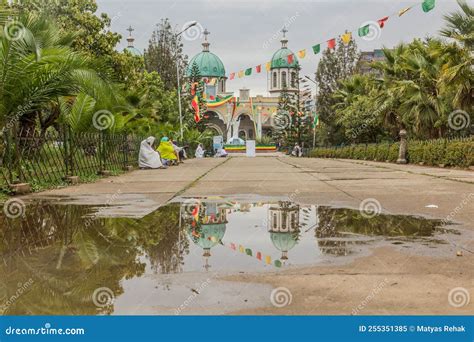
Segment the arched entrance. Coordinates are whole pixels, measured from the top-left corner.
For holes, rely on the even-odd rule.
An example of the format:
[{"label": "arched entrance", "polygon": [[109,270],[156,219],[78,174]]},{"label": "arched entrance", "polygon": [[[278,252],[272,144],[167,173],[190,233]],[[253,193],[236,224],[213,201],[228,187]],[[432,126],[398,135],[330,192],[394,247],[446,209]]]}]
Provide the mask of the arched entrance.
[{"label": "arched entrance", "polygon": [[255,127],[254,123],[249,115],[245,114],[241,114],[238,119],[239,123],[239,127],[238,131],[239,133],[239,137],[245,140],[251,140],[255,139]]},{"label": "arched entrance", "polygon": [[225,137],[226,131],[226,126],[224,122],[219,116],[218,114],[212,111],[209,111],[204,114],[203,119],[204,117],[204,125],[210,129],[214,130],[217,134]]}]

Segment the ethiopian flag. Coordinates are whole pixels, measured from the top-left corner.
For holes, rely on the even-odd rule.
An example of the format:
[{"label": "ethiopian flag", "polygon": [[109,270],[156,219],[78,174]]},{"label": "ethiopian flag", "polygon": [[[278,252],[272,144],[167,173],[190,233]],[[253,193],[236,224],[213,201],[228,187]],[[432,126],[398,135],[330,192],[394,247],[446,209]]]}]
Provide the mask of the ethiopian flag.
[{"label": "ethiopian flag", "polygon": [[198,123],[201,119],[200,115],[199,100],[197,94],[193,99],[191,104],[195,112],[194,117],[195,122]]},{"label": "ethiopian flag", "polygon": [[314,116],[313,125],[313,129],[315,129],[318,125],[319,127],[319,117],[317,113],[315,113]]}]

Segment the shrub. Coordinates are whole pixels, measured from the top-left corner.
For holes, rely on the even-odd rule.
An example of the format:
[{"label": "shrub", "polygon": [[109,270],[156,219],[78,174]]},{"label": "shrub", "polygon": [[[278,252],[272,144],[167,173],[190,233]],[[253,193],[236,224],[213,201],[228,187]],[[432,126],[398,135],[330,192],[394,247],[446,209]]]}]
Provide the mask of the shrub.
[{"label": "shrub", "polygon": [[[451,140],[443,139],[424,141],[418,141],[414,140],[408,142],[407,160],[411,163],[417,164],[422,162],[427,165],[436,166],[443,164],[450,166],[467,167],[474,165],[474,140],[471,136],[470,138],[457,139]],[[310,154],[311,157],[331,158],[344,158],[364,160],[371,160],[396,162],[398,158],[400,143],[383,143],[379,144],[358,145],[339,147],[341,148],[316,148]]]}]

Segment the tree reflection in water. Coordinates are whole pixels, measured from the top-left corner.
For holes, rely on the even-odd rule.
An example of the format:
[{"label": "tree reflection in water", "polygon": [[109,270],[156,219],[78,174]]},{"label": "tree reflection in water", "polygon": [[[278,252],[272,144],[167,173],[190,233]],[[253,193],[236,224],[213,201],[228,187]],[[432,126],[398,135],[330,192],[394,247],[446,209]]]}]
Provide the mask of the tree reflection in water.
[{"label": "tree reflection in water", "polygon": [[322,207],[318,207],[319,225],[315,232],[318,245],[322,253],[326,254],[341,255],[353,254],[353,248],[357,245],[364,244],[376,237],[420,239],[432,237],[435,231],[452,233],[455,232],[448,229],[440,229],[443,224],[441,220],[428,220],[422,218],[398,215],[388,215],[380,214],[370,218],[364,217],[360,211],[348,209]]},{"label": "tree reflection in water", "polygon": [[[0,216],[0,255],[2,259],[0,267],[0,308],[6,315],[23,315],[27,314],[44,315],[72,314],[77,315],[106,314],[113,312],[113,304],[98,308],[92,301],[92,295],[97,288],[108,287],[116,297],[124,292],[119,280],[141,276],[145,271],[145,265],[140,258],[146,253],[154,270],[161,273],[179,272],[183,254],[188,252],[187,239],[180,239],[181,232],[178,226],[179,206],[170,206],[163,210],[157,211],[141,220],[132,219],[84,218],[91,213],[91,208],[84,206],[51,205],[47,203],[37,202],[27,206],[24,217],[13,219]],[[24,290],[21,285],[28,282],[33,284]],[[18,297],[19,290],[23,293]]]}]

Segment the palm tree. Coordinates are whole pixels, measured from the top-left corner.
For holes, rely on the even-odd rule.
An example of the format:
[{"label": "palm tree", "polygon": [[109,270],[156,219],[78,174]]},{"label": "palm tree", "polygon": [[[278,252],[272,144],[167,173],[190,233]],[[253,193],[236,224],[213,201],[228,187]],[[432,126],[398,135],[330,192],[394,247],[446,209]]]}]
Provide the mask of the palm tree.
[{"label": "palm tree", "polygon": [[462,10],[448,14],[443,17],[447,23],[446,27],[440,31],[443,36],[454,39],[472,51],[474,44],[474,8],[467,4],[466,0],[456,0]]},{"label": "palm tree", "polygon": [[[0,26],[5,27],[4,33],[0,38],[0,113],[2,122],[19,122],[24,131],[34,132],[37,120],[43,133],[55,123],[61,114],[60,99],[66,97],[75,97],[81,90],[90,96],[95,97],[101,94],[114,94],[108,77],[107,70],[102,69],[100,75],[96,70],[96,62],[70,48],[73,36],[62,32],[47,17],[21,13],[11,19],[1,18]],[[107,101],[100,105],[105,106],[109,104],[113,95],[109,96]]]}]

